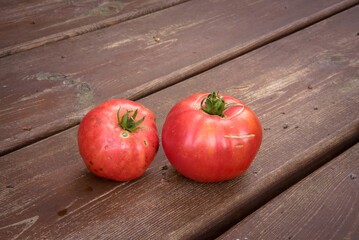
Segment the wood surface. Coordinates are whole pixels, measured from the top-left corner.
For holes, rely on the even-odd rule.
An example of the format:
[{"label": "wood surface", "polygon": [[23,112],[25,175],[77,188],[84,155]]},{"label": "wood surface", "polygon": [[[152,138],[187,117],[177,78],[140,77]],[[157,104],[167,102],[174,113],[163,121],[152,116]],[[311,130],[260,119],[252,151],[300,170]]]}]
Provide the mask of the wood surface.
[{"label": "wood surface", "polygon": [[44,45],[53,42],[72,37],[103,28],[128,20],[161,10],[189,0],[124,0],[120,1],[116,0],[95,0],[69,1],[61,0],[45,1],[37,0],[29,1],[24,0],[20,1],[0,1],[0,57],[2,57]]},{"label": "wood surface", "polygon": [[119,183],[97,178],[86,169],[78,152],[76,138],[77,126],[1,157],[0,177],[2,190],[0,194],[0,238],[26,238],[99,239],[209,239],[217,236],[262,205],[346,149],[359,141],[358,92],[358,50],[359,7],[355,7],[330,18],[198,75],[139,100],[155,113],[160,133],[167,113],[174,104],[192,93],[216,90],[223,94],[231,95],[242,100],[257,113],[265,130],[261,149],[248,171],[238,178],[220,183],[206,184],[190,181],[179,174],[170,166],[161,147],[153,162],[142,177],[134,181]]},{"label": "wood surface", "polygon": [[218,238],[222,240],[229,239],[307,239],[321,239],[325,240],[338,239],[359,239],[359,178],[359,144],[357,144],[283,193],[249,216]]},{"label": "wood surface", "polygon": [[[0,155],[10,152],[76,125],[88,110],[110,98],[126,98],[135,100],[183,80],[259,47],[274,40],[292,33],[359,2],[358,0],[322,0],[318,1],[304,0],[289,1],[284,4],[280,1],[259,1],[253,2],[229,0],[207,2],[203,1],[191,1],[130,21],[114,25],[114,26],[24,52],[0,59]],[[161,41],[155,41],[156,35]]]}]

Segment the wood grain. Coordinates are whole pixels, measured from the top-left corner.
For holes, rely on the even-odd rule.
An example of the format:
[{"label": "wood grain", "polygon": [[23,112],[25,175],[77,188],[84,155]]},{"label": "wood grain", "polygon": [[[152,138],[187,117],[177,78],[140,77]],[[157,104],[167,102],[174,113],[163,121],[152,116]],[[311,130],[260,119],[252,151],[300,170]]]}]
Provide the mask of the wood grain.
[{"label": "wood grain", "polygon": [[[0,154],[4,154],[20,148],[76,125],[88,110],[106,100],[113,98],[126,98],[135,100],[162,89],[250,51],[320,20],[359,2],[358,0],[323,0],[317,1],[303,0],[289,1],[284,4],[280,1],[261,1],[253,2],[225,0],[212,2],[192,1],[149,15],[104,29],[0,59]],[[23,127],[31,127],[31,131],[24,131]],[[160,43],[153,40],[156,36],[160,38]]]},{"label": "wood grain", "polygon": [[115,24],[161,10],[189,0],[144,0],[146,1],[132,0],[113,1],[103,0],[77,1],[43,1],[35,0],[33,1],[18,1],[0,2],[0,33],[2,36],[0,39],[0,57],[3,57],[50,43],[76,36],[92,31],[111,26]]},{"label": "wood grain", "polygon": [[359,179],[354,176],[359,176],[359,144],[357,144],[342,154],[271,201],[236,225],[217,239],[229,239],[318,239],[359,239],[359,188],[358,184]]},{"label": "wood grain", "polygon": [[[97,178],[86,169],[78,152],[76,140],[77,127],[72,128],[0,158],[1,165],[0,174],[0,237],[5,238],[16,237],[20,238],[114,239],[209,239],[217,236],[269,200],[355,143],[359,141],[359,118],[357,110],[358,98],[357,92],[358,84],[358,41],[357,30],[359,26],[359,7],[355,7],[308,28],[203,73],[185,81],[144,98],[138,101],[155,112],[160,132],[167,113],[176,102],[193,93],[217,90],[224,94],[229,94],[242,100],[257,113],[265,129],[262,147],[250,168],[241,176],[233,180],[214,184],[203,184],[186,179],[170,167],[162,148],[145,174],[139,179],[124,183],[118,183]],[[238,89],[240,85],[248,88]]]}]

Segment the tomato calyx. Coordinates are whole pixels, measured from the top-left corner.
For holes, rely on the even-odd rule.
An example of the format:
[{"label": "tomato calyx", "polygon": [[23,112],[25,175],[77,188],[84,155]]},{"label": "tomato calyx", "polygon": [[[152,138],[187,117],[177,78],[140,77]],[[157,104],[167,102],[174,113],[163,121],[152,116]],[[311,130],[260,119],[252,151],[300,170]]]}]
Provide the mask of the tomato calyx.
[{"label": "tomato calyx", "polygon": [[136,109],[130,118],[130,114],[131,112],[132,114],[133,110],[127,110],[127,112],[123,115],[121,119],[120,118],[120,111],[121,107],[120,106],[117,112],[117,118],[119,126],[123,129],[127,131],[132,132],[136,131],[136,130],[144,128],[145,127],[139,127],[140,124],[144,121],[145,117],[145,116],[141,119],[135,122],[135,119],[137,115],[138,111],[138,109]]},{"label": "tomato calyx", "polygon": [[[206,97],[202,99],[201,104],[201,108],[202,110],[210,115],[216,115],[221,117],[224,118],[224,111],[230,107],[237,105],[241,105],[237,103],[226,103],[224,100],[218,93],[212,92]],[[205,103],[205,105],[202,104]]]}]

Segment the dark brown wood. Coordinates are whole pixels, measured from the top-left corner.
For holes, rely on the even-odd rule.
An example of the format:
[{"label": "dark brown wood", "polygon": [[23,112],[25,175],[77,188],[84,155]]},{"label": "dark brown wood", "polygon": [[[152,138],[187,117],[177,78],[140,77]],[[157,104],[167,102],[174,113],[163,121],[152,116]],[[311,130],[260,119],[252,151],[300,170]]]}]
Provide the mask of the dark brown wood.
[{"label": "dark brown wood", "polygon": [[2,36],[0,40],[0,57],[6,56],[23,51],[68,38],[73,37],[92,31],[111,26],[115,24],[151,13],[182,3],[189,0],[136,0],[112,1],[102,0],[80,1],[75,2],[71,1],[14,1],[0,3],[0,33]]},{"label": "dark brown wood", "polygon": [[78,152],[76,140],[76,127],[1,157],[0,234],[2,238],[14,237],[84,239],[93,238],[134,239],[197,239],[214,237],[269,200],[352,145],[359,140],[359,118],[357,109],[358,65],[357,37],[359,6],[331,18],[203,73],[185,81],[144,98],[138,101],[155,112],[160,132],[167,113],[174,104],[192,93],[217,90],[221,93],[231,95],[242,100],[257,113],[265,129],[262,147],[250,168],[242,176],[229,181],[212,184],[199,183],[186,179],[170,167],[162,148],[145,174],[139,179],[124,183],[118,183],[97,178],[86,169]]},{"label": "dark brown wood", "polygon": [[357,144],[344,153],[295,185],[243,220],[220,237],[218,239],[315,239],[359,239],[359,189],[358,185],[359,167],[359,144]]},{"label": "dark brown wood", "polygon": [[[87,111],[96,105],[111,98],[126,98],[135,100],[192,76],[293,32],[355,4],[359,1],[355,0],[340,1],[336,0],[322,0],[318,1],[304,0],[290,1],[283,5],[282,1],[266,1],[252,2],[228,0],[221,2],[191,1],[153,14],[104,29],[4,58],[0,59],[0,102],[0,154],[4,154],[76,125]],[[30,131],[23,131],[24,126],[32,126]],[[156,41],[153,37],[158,37],[160,41]]]}]

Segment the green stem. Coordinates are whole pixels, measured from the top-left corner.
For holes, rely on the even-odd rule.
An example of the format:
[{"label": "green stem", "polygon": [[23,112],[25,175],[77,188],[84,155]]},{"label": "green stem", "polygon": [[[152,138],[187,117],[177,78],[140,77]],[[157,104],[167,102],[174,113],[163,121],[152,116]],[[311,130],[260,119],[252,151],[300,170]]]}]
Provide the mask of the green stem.
[{"label": "green stem", "polygon": [[120,118],[120,111],[121,107],[119,107],[117,114],[117,118],[119,126],[123,129],[128,131],[131,132],[132,132],[145,127],[141,127],[137,126],[139,125],[144,121],[145,117],[145,116],[141,119],[136,122],[135,121],[138,111],[138,109],[137,108],[131,117],[129,115],[134,111],[130,110],[131,111],[127,110],[127,112],[123,115],[121,119]]},{"label": "green stem", "polygon": [[[227,104],[224,100],[218,93],[212,92],[206,97],[202,99],[201,104],[201,109],[205,112],[211,115],[217,115],[221,117],[224,117],[223,112],[230,107],[237,105],[240,105],[237,103],[231,103]],[[205,102],[205,106],[204,104]]]}]

